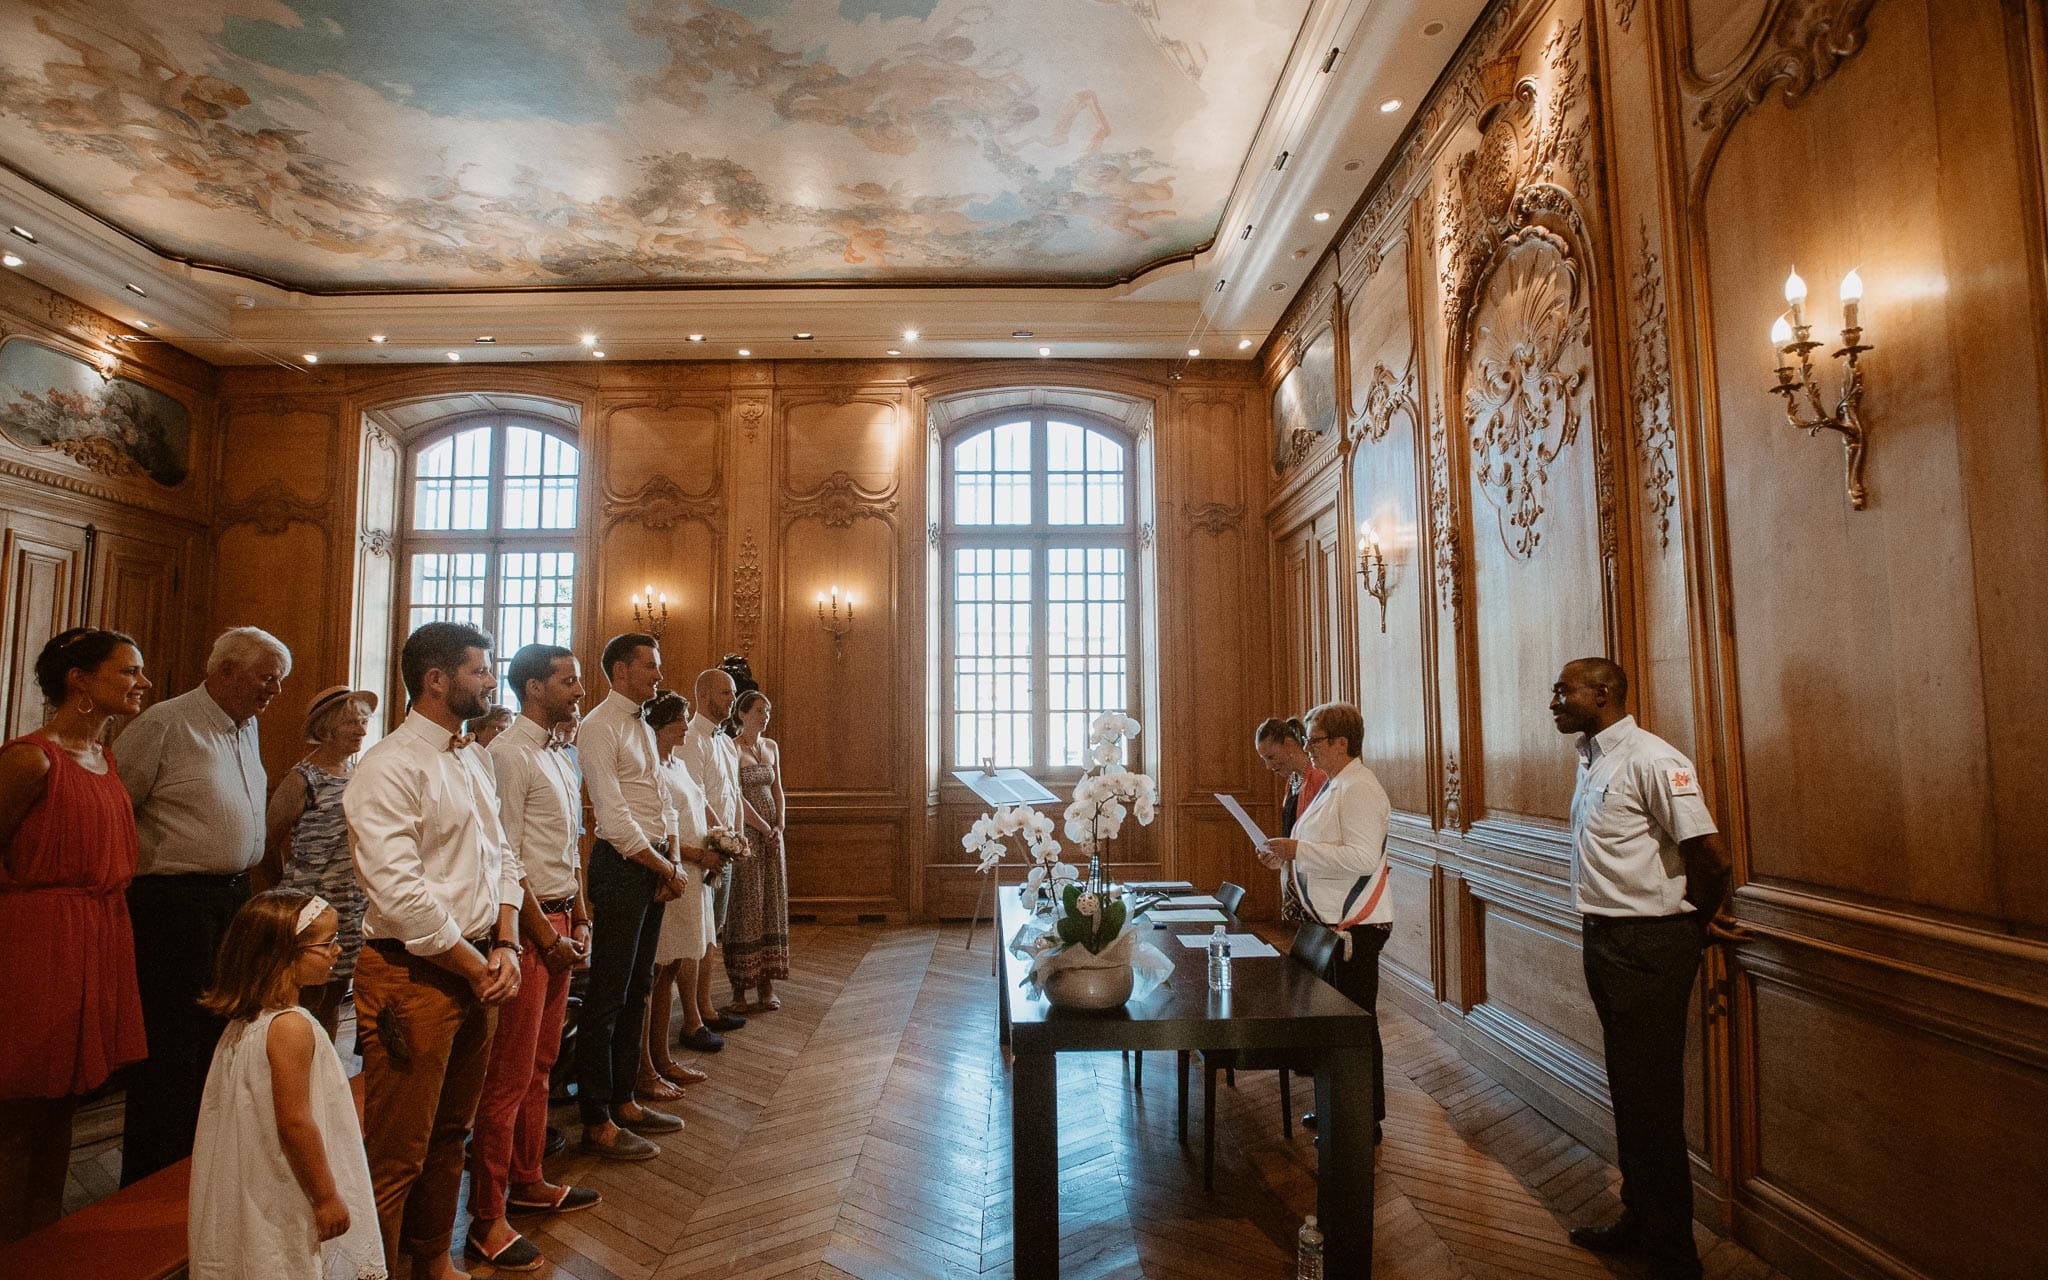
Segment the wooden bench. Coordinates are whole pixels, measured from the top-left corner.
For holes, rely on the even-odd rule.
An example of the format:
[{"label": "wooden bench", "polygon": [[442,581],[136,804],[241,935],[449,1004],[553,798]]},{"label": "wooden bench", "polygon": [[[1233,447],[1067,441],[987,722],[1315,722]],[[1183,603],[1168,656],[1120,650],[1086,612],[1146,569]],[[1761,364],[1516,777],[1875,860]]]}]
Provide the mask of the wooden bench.
[{"label": "wooden bench", "polygon": [[163,1280],[184,1274],[188,1256],[187,1226],[191,1161],[185,1160],[119,1190],[53,1224],[0,1249],[0,1277],[62,1277],[66,1280]]},{"label": "wooden bench", "polygon": [[[188,1227],[191,1161],[187,1159],[115,1192],[49,1226],[0,1249],[0,1276],[58,1280],[166,1280],[184,1275],[188,1259]],[[361,1074],[349,1080],[359,1122],[365,1097]]]}]

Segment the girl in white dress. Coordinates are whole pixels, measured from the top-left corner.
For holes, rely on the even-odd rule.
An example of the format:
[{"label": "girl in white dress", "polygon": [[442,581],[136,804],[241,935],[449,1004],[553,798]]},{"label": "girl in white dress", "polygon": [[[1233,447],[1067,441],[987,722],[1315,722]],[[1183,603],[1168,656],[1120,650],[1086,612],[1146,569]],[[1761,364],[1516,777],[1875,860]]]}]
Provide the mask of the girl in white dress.
[{"label": "girl in white dress", "polygon": [[318,1021],[297,1003],[301,989],[327,983],[339,952],[337,914],[321,897],[294,890],[276,890],[254,896],[238,911],[222,940],[213,988],[201,1000],[206,1009],[230,1021],[216,1049],[204,1092],[192,1159],[188,1237],[190,1280],[383,1280],[387,1275],[372,1187],[353,1098],[332,1043]]}]

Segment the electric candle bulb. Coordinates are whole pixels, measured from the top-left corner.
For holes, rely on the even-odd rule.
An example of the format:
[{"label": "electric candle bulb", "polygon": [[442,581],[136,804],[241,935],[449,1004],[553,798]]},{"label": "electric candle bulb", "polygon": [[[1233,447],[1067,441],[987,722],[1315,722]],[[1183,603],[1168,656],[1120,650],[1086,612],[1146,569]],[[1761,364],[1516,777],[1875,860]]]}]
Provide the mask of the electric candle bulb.
[{"label": "electric candle bulb", "polygon": [[1781,314],[1774,322],[1771,331],[1771,341],[1774,347],[1782,348],[1792,342],[1792,329],[1785,316]]},{"label": "electric candle bulb", "polygon": [[1791,308],[1792,323],[1796,325],[1803,324],[1803,304],[1807,296],[1807,286],[1795,269],[1788,276],[1784,289],[1784,295]]},{"label": "electric candle bulb", "polygon": [[637,610],[640,604],[640,596],[636,593],[630,597],[632,606]]},{"label": "electric candle bulb", "polygon": [[1852,269],[1843,279],[1840,290],[1840,295],[1844,310],[1844,328],[1849,329],[1859,328],[1858,314],[1860,301],[1863,293],[1863,285],[1858,272]]}]

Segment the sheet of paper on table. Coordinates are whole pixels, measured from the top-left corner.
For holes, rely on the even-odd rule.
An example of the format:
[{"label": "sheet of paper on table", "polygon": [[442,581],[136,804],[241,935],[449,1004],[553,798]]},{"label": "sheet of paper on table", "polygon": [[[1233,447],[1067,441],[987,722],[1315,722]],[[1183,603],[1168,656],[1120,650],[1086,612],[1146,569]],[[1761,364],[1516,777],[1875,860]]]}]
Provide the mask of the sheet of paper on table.
[{"label": "sheet of paper on table", "polygon": [[[1225,935],[1229,939],[1232,958],[1249,958],[1278,957],[1281,953],[1256,935],[1249,933],[1233,933]],[[1183,945],[1192,949],[1207,947],[1211,935],[1195,934],[1183,934],[1178,939]]]},{"label": "sheet of paper on table", "polygon": [[1220,909],[1222,905],[1218,899],[1209,895],[1194,895],[1192,896],[1173,896],[1165,898],[1162,905],[1174,908],[1186,908],[1201,907]]},{"label": "sheet of paper on table", "polygon": [[1220,909],[1155,909],[1147,914],[1146,918],[1158,923],[1189,923],[1193,922],[1222,923],[1228,921],[1226,916]]}]

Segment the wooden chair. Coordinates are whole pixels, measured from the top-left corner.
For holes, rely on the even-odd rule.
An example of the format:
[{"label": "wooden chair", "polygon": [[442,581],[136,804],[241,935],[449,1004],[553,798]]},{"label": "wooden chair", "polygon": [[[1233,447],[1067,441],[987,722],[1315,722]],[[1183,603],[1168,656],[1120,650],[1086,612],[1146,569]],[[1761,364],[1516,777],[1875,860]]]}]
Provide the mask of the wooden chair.
[{"label": "wooden chair", "polygon": [[[1294,1121],[1289,1073],[1313,1073],[1314,1063],[1306,1058],[1273,1051],[1244,1050],[1200,1051],[1204,1070],[1204,1133],[1203,1178],[1205,1191],[1213,1190],[1216,1076],[1219,1070],[1228,1072],[1234,1087],[1234,1069],[1275,1070],[1279,1073],[1279,1092],[1283,1135],[1292,1138]],[[1337,934],[1320,925],[1307,921],[1298,926],[1290,946],[1289,958],[1318,974],[1326,972],[1338,945]],[[1186,1066],[1184,1052],[1179,1081],[1179,1135],[1185,1142],[1187,1105]]]}]

